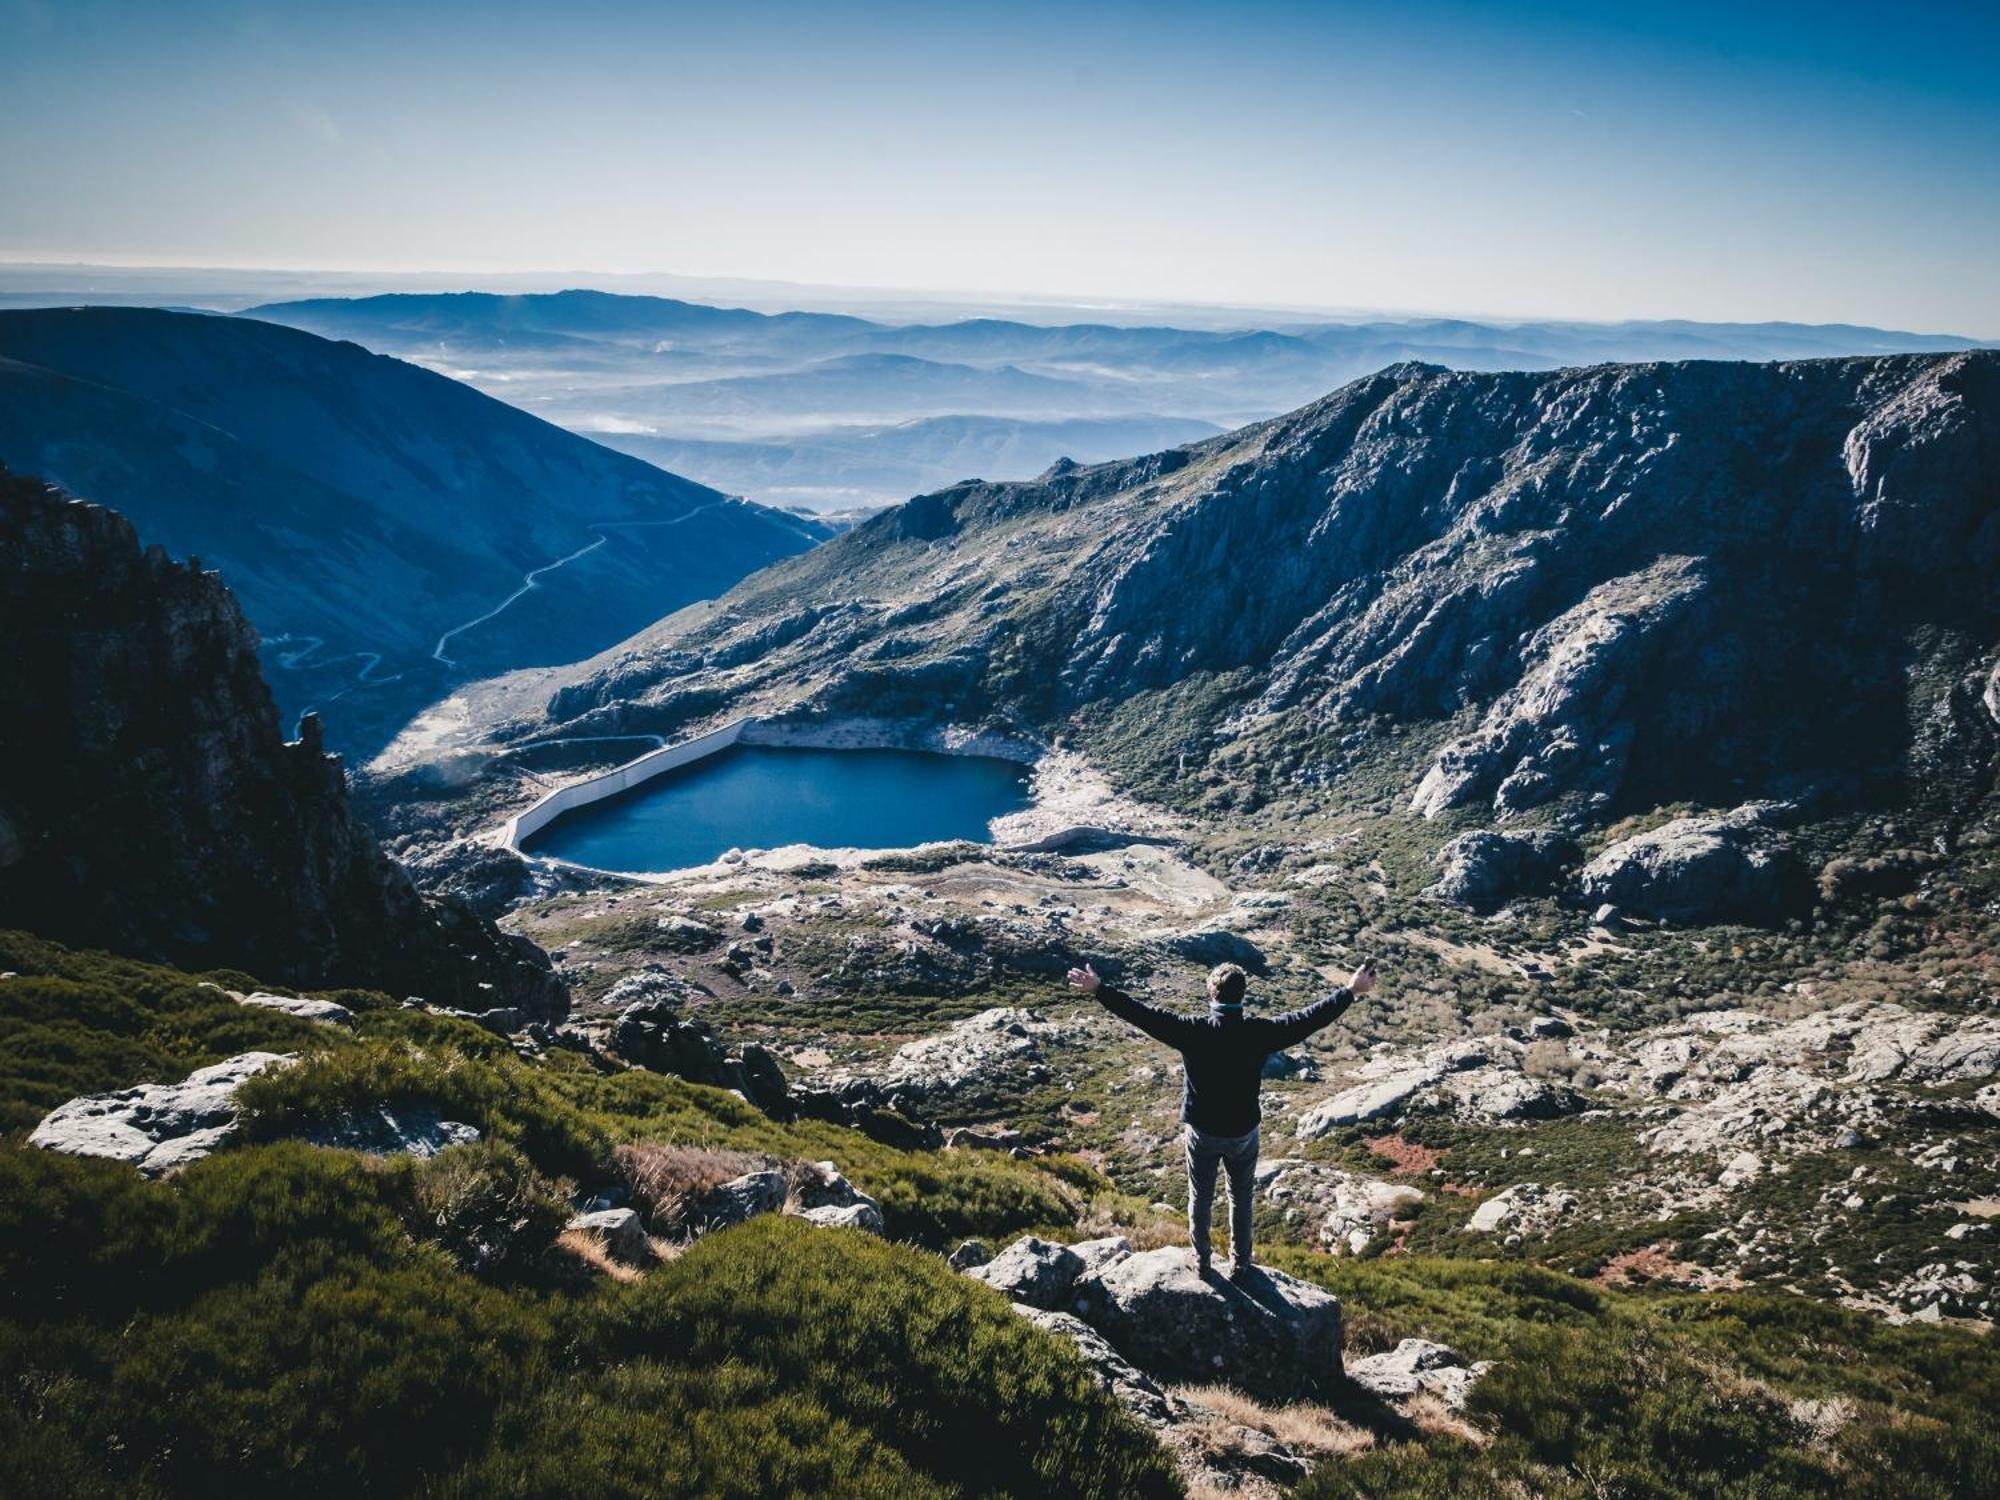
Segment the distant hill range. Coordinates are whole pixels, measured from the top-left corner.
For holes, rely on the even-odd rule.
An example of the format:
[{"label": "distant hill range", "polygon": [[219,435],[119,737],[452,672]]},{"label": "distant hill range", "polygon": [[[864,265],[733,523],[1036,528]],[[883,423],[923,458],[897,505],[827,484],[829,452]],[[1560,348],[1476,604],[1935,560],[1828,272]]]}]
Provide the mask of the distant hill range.
[{"label": "distant hill range", "polygon": [[910,501],[585,664],[465,689],[468,720],[493,737],[691,731],[719,714],[889,721],[919,735],[944,724],[1002,726],[1078,742],[1128,785],[1172,803],[1254,807],[1276,798],[1354,797],[1428,817],[1605,819],[1664,806],[1772,797],[1848,807],[1911,797],[1934,802],[1942,825],[1991,778],[2000,705],[2000,351],[1768,364],[1671,363],[1512,374],[1458,373],[1412,364],[1374,374],[1284,418],[1142,459],[1054,470],[1031,483],[961,485]]},{"label": "distant hill range", "polygon": [[0,462],[116,508],[172,554],[219,569],[264,639],[266,666],[287,719],[319,706],[334,744],[362,750],[459,677],[586,656],[678,605],[722,591],[754,568],[807,548],[828,533],[814,522],[739,501],[594,443],[418,366],[266,322],[131,307],[0,312]]},{"label": "distant hill range", "polygon": [[[1145,426],[1123,453],[1139,452],[1283,413],[1369,372],[1411,360],[1468,370],[1543,370],[1600,363],[1694,359],[1765,360],[1965,350],[1973,340],[1845,325],[1501,322],[1435,318],[1344,323],[1303,321],[1239,329],[1037,323],[985,317],[938,324],[900,324],[832,313],[764,313],[663,298],[580,291],[530,294],[401,294],[264,304],[245,313],[423,363],[603,442],[649,457],[672,455],[700,480],[768,502],[828,508],[893,501],[967,477],[1027,479],[1061,457],[1092,463],[1121,453],[1066,424],[1084,420]],[[944,417],[987,423],[983,447],[932,457],[900,429]]]}]

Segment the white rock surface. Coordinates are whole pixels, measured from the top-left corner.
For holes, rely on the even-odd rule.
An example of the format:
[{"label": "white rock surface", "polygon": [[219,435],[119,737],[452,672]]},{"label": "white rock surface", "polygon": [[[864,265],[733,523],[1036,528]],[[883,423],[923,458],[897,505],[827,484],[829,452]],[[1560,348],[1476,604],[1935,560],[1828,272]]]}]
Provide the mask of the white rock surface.
[{"label": "white rock surface", "polygon": [[234,1095],[243,1082],[269,1069],[287,1065],[295,1059],[289,1054],[250,1052],[195,1071],[178,1084],[146,1084],[119,1091],[73,1099],[51,1111],[29,1136],[29,1144],[67,1154],[107,1157],[131,1163],[152,1177],[209,1155],[235,1132],[237,1115]]},{"label": "white rock surface", "polygon": [[327,1024],[352,1027],[355,1023],[355,1015],[349,1008],[328,1000],[285,996],[261,992],[240,996],[239,1003],[246,1006],[279,1011],[299,1018]]}]

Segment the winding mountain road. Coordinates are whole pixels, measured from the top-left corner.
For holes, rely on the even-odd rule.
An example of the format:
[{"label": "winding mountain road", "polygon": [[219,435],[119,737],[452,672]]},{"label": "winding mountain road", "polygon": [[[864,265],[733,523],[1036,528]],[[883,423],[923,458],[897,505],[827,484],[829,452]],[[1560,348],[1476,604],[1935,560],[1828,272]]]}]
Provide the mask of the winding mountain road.
[{"label": "winding mountain road", "polygon": [[494,619],[539,585],[543,577],[604,546],[610,539],[610,532],[616,529],[662,528],[680,525],[703,513],[742,503],[739,499],[730,498],[695,507],[674,518],[657,521],[612,521],[590,524],[588,529],[598,533],[596,539],[562,557],[527,572],[520,587],[494,608],[445,632],[439,638],[432,652],[433,659],[449,667],[457,666],[457,662],[446,654],[446,646],[454,637]]}]

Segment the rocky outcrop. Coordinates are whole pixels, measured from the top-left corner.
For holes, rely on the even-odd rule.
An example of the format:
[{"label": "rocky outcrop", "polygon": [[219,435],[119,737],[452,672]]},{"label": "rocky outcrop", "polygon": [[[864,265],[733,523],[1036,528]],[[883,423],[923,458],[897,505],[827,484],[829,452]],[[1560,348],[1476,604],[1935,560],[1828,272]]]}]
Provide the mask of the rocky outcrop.
[{"label": "rocky outcrop", "polygon": [[468,1123],[444,1118],[436,1105],[417,1102],[392,1104],[382,1103],[348,1112],[307,1133],[304,1138],[311,1144],[381,1156],[404,1155],[427,1159],[452,1146],[471,1144],[480,1139],[480,1131]]},{"label": "rocky outcrop", "polygon": [[1347,1362],[1347,1376],[1354,1385],[1382,1399],[1398,1400],[1424,1393],[1437,1397],[1448,1410],[1461,1410],[1475,1382],[1492,1367],[1490,1360],[1468,1365],[1450,1347],[1428,1340],[1410,1338],[1403,1340],[1392,1350]]},{"label": "rocky outcrop", "polygon": [[1049,1078],[1051,1052],[1062,1047],[1073,1035],[1070,1024],[1049,1021],[1034,1011],[1016,1007],[995,1007],[959,1021],[937,1033],[902,1046],[880,1067],[834,1075],[827,1083],[847,1097],[885,1103],[900,1110],[915,1110],[948,1103],[961,1110],[980,1101],[1030,1088]]},{"label": "rocky outcrop", "polygon": [[1492,1036],[1439,1043],[1413,1055],[1386,1053],[1360,1068],[1361,1080],[1301,1113],[1294,1130],[1301,1141],[1318,1138],[1337,1128],[1414,1113],[1440,1113],[1473,1123],[1502,1123],[1552,1118],[1577,1112],[1584,1104],[1575,1091],[1562,1083],[1528,1076],[1521,1071],[1529,1041],[1519,1036]]},{"label": "rocky outcrop", "polygon": [[706,1189],[675,1205],[662,1228],[680,1236],[725,1229],[765,1214],[786,1213],[823,1228],[850,1228],[880,1235],[886,1231],[879,1201],[855,1189],[830,1160],[753,1170]]},{"label": "rocky outcrop", "polygon": [[1446,844],[1437,855],[1439,878],[1426,892],[1437,899],[1478,911],[1490,911],[1518,896],[1551,892],[1560,884],[1565,869],[1578,855],[1573,839],[1550,831],[1503,832],[1476,830],[1459,835]]},{"label": "rocky outcrop", "polygon": [[1330,1293],[1278,1271],[1258,1268],[1236,1281],[1201,1277],[1187,1249],[1170,1247],[1122,1256],[1078,1278],[1068,1308],[1100,1331],[1117,1350],[1159,1380],[1193,1382],[1219,1380],[1258,1396],[1284,1401],[1334,1393],[1342,1379],[1340,1302]]},{"label": "rocky outcrop", "polygon": [[179,1083],[141,1085],[109,1093],[75,1098],[51,1111],[28,1136],[31,1145],[66,1154],[106,1157],[131,1163],[147,1176],[158,1176],[210,1154],[236,1134],[238,1110],[234,1095],[243,1083],[266,1070],[291,1063],[291,1055],[252,1051],[195,1071]]},{"label": "rocky outcrop", "polygon": [[1256,1179],[1257,1189],[1290,1220],[1303,1219],[1316,1225],[1321,1244],[1333,1254],[1361,1255],[1390,1228],[1391,1222],[1413,1216],[1426,1197],[1422,1191],[1407,1184],[1393,1183],[1337,1168],[1292,1158],[1279,1158],[1260,1162]]},{"label": "rocky outcrop", "polygon": [[767,1049],[749,1043],[732,1055],[707,1023],[682,1018],[675,1002],[663,999],[633,1000],[620,1014],[609,1036],[610,1051],[628,1063],[695,1082],[733,1089],[768,1112],[786,1113],[790,1089],[781,1067]]},{"label": "rocky outcrop", "polygon": [[1769,826],[1772,809],[1751,805],[1722,816],[1682,818],[1610,846],[1584,866],[1578,878],[1579,897],[1586,906],[1608,904],[1662,921],[1696,924],[1719,921],[1770,922],[1805,907],[1810,893],[1798,861]]},{"label": "rocky outcrop", "polygon": [[1527,1182],[1514,1185],[1480,1204],[1466,1222],[1465,1232],[1479,1234],[1508,1233],[1514,1235],[1545,1234],[1562,1218],[1578,1209],[1579,1200],[1576,1194],[1534,1182]]},{"label": "rocky outcrop", "polygon": [[300,1018],[325,1024],[352,1027],[355,1023],[355,1016],[349,1008],[329,1000],[287,996],[258,992],[239,997],[239,1003],[249,1007],[274,1010]]},{"label": "rocky outcrop", "polygon": [[0,719],[0,909],[8,922],[66,942],[194,968],[231,967],[297,988],[370,987],[481,1011],[504,1003],[537,1017],[561,1016],[568,1000],[545,955],[460,905],[425,901],[352,815],[340,762],[322,751],[318,721],[308,716],[296,741],[286,742],[258,663],[258,641],[218,577],[140,546],[131,526],[113,512],[69,499],[36,481],[0,475],[0,699],[12,706]]}]

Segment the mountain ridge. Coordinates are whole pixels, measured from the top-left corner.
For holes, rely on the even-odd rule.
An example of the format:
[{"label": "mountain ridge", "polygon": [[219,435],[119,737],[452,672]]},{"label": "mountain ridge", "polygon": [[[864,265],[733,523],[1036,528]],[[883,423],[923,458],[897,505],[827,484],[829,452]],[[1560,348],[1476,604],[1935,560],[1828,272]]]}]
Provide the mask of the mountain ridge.
[{"label": "mountain ridge", "polygon": [[1881,774],[1929,733],[1904,679],[1949,680],[1955,733],[1982,734],[1963,709],[1966,681],[1983,683],[2000,630],[1986,592],[2000,538],[1991,475],[2000,445],[2000,354],[1974,353],[1756,365],[1685,363],[1486,376],[1405,364],[1353,383],[1286,417],[1143,459],[1057,468],[1037,482],[957,485],[886,512],[815,553],[754,575],[711,606],[679,613],[589,662],[469,689],[458,701],[503,739],[530,733],[681,732],[723,712],[980,723],[1107,744],[1113,723],[1160,717],[1127,771],[1158,793],[1170,761],[1198,767],[1174,796],[1272,795],[1343,776],[1380,724],[1425,725],[1435,742],[1397,795],[1418,813],[1511,816],[1542,808],[1593,818],[1634,801],[1716,800],[1747,783],[1781,789]]}]

